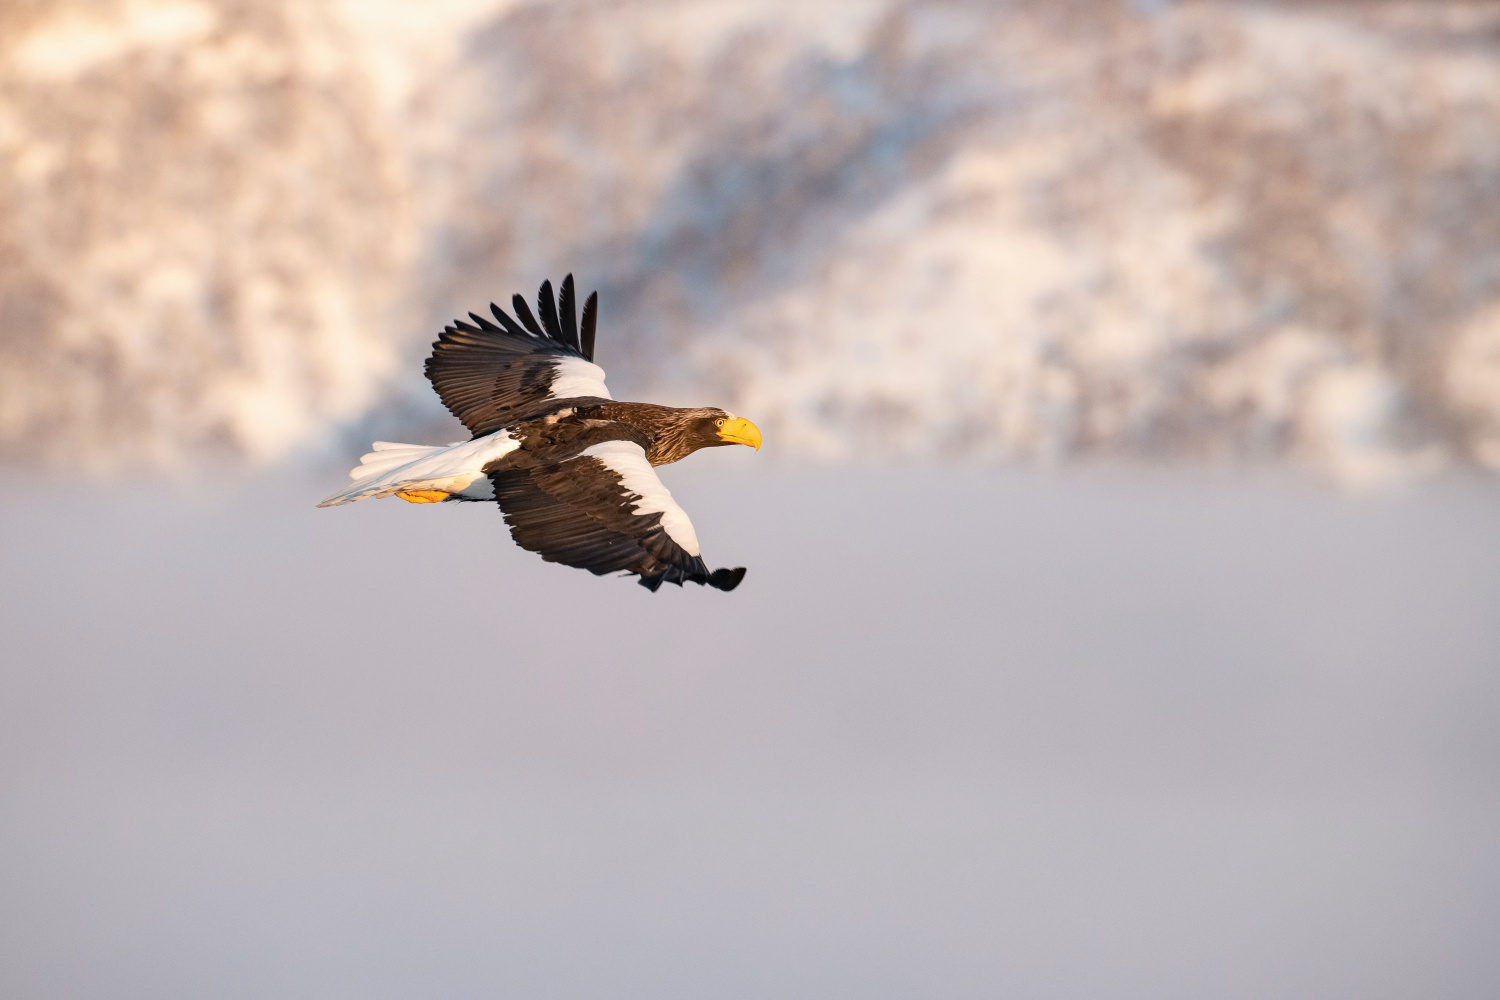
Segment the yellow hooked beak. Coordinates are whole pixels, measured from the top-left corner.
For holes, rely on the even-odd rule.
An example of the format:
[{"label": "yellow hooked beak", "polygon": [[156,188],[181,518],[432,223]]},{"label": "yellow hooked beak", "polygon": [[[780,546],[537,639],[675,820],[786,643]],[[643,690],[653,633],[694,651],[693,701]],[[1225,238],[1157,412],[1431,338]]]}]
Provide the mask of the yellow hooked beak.
[{"label": "yellow hooked beak", "polygon": [[719,431],[719,437],[723,442],[749,445],[759,452],[762,442],[762,436],[757,426],[744,418],[734,418],[726,421]]}]

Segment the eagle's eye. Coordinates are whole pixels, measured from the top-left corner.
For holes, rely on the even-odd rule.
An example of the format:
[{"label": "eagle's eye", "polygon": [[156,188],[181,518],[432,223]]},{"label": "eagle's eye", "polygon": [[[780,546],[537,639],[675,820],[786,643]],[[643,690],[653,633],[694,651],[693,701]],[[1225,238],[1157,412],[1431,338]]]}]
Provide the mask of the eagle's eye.
[{"label": "eagle's eye", "polygon": [[714,421],[715,426],[722,427],[725,423],[725,418],[719,418]]}]

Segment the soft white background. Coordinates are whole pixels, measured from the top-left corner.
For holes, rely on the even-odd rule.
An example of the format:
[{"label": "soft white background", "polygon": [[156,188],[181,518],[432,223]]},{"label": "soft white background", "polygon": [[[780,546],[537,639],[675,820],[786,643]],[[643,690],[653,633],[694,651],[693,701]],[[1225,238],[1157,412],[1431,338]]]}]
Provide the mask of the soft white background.
[{"label": "soft white background", "polygon": [[1355,502],[1302,486],[1165,473],[1003,474],[916,466],[881,473],[788,468],[740,450],[701,454],[668,475],[716,563],[751,567],[738,592],[643,588],[543,564],[513,546],[489,505],[422,507],[389,502],[315,511],[334,476],[248,479],[227,497],[128,487],[37,502],[26,481],[8,480],[0,529],[8,570],[0,587],[0,991],[15,997],[1195,997],[1487,998],[1500,989],[1497,755],[1500,550],[1492,486],[1455,484]]},{"label": "soft white background", "polygon": [[[0,8],[0,990],[3,1000],[599,998],[855,998],[1492,1000],[1500,994],[1500,488],[1482,472],[1500,461],[1500,3],[979,0],[442,0],[8,0]],[[570,271],[602,296],[598,354],[617,397],[728,406],[764,426],[766,449],[706,452],[664,472],[715,565],[750,567],[737,592],[663,591],[547,565],[513,546],[494,508],[369,503],[317,511],[373,437],[440,443],[461,436],[419,374],[442,322]]]}]

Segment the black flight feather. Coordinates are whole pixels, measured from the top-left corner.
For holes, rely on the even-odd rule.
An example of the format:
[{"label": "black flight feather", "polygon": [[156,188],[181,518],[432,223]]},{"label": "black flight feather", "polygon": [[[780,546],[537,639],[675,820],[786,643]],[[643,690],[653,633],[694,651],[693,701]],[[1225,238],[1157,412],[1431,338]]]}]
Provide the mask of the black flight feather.
[{"label": "black flight feather", "polygon": [[710,586],[727,592],[735,589],[745,576],[746,572],[745,566],[732,569],[724,568],[715,570],[710,574],[707,581]]},{"label": "black flight feather", "polygon": [[529,336],[526,330],[507,314],[496,304],[492,302],[489,307],[495,317],[506,331],[512,335],[524,337]]},{"label": "black flight feather", "polygon": [[541,320],[548,336],[556,342],[571,346],[563,337],[558,318],[557,308],[552,286],[550,280],[544,280],[538,292],[538,309]]},{"label": "black flight feather", "polygon": [[487,319],[470,311],[469,316],[473,319],[480,329],[486,332],[501,332],[499,327],[498,327]]},{"label": "black flight feather", "polygon": [[533,315],[524,298],[519,294],[514,294],[512,301],[512,305],[517,316],[527,329],[536,336],[545,338],[545,334]]},{"label": "black flight feather", "polygon": [[558,306],[558,313],[564,342],[577,351],[580,345],[577,322],[574,279],[570,272],[564,279],[561,285]]},{"label": "black flight feather", "polygon": [[597,292],[592,292],[586,301],[583,309],[581,333],[581,352],[586,359],[593,363],[594,357],[595,337],[597,314]]}]

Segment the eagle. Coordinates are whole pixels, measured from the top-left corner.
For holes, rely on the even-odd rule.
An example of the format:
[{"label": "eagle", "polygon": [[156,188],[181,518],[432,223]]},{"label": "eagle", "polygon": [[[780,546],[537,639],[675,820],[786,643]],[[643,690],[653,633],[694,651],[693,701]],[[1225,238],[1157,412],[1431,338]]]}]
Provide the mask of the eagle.
[{"label": "eagle", "polygon": [[378,441],[350,474],[353,485],[318,504],[321,508],[392,496],[417,504],[496,500],[516,542],[545,560],[604,574],[632,574],[653,593],[666,581],[681,586],[686,580],[730,592],[743,580],[745,567],[707,570],[691,520],[658,478],[654,467],[679,461],[701,448],[739,444],[761,449],[762,435],[753,423],[717,407],[685,408],[613,400],[604,383],[605,372],[594,363],[598,292],[590,293],[578,322],[573,276],[566,276],[556,297],[550,280],[540,285],[535,315],[520,294],[512,296],[514,318],[492,302],[493,320],[469,312],[472,323],[456,320],[442,331],[424,370],[443,403],[472,433],[472,439],[439,447]]}]

